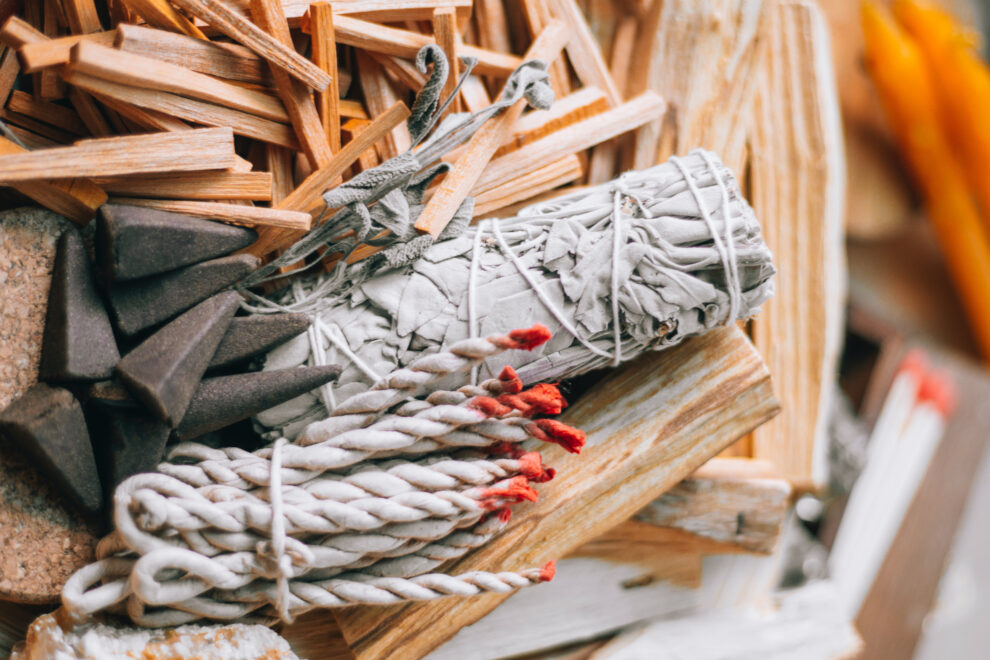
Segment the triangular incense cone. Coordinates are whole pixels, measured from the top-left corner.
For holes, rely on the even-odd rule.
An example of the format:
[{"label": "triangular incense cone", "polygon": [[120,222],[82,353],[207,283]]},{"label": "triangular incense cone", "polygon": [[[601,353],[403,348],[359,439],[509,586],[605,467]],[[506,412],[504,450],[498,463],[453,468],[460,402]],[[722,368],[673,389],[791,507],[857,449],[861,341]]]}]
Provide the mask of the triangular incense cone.
[{"label": "triangular incense cone", "polygon": [[174,427],[182,419],[206,368],[229,325],[241,298],[236,292],[229,291],[210,298],[185,313],[152,335],[124,357],[118,364],[117,373],[132,396],[145,405],[156,418]]},{"label": "triangular incense cone", "polygon": [[258,259],[251,255],[243,254],[225,257],[197,264],[162,275],[117,284],[109,291],[109,301],[118,329],[129,336],[144,329],[167,320],[241,279],[257,267]]},{"label": "triangular incense cone", "polygon": [[37,383],[0,414],[0,434],[31,456],[40,470],[51,478],[88,513],[94,514],[102,510],[102,490],[83,412],[78,402],[68,390]]},{"label": "triangular incense cone", "polygon": [[142,207],[112,204],[104,204],[100,209],[97,220],[96,245],[98,260],[109,281],[122,281],[158,274],[232,253],[253,243],[258,236],[254,230],[196,218],[181,214]]},{"label": "triangular incense cone", "polygon": [[337,378],[340,372],[340,366],[331,365],[257,372],[206,379],[199,386],[182,421],[172,434],[177,440],[186,440],[229,425],[314,389]]},{"label": "triangular incense cone", "polygon": [[101,479],[109,497],[117,485],[127,478],[138,473],[154,471],[163,456],[170,429],[168,425],[154,418],[141,406],[129,399],[118,400],[107,398],[91,397],[87,403],[87,416],[93,435],[93,448]]},{"label": "triangular incense cone", "polygon": [[71,229],[62,234],[57,245],[44,329],[42,353],[40,363],[40,380],[54,382],[94,381],[109,378],[120,357],[108,316],[92,279],[90,263],[82,240],[77,231]]},{"label": "triangular incense cone", "polygon": [[209,366],[211,368],[226,367],[273,348],[304,332],[309,325],[309,318],[304,314],[287,314],[259,315],[234,318]]}]

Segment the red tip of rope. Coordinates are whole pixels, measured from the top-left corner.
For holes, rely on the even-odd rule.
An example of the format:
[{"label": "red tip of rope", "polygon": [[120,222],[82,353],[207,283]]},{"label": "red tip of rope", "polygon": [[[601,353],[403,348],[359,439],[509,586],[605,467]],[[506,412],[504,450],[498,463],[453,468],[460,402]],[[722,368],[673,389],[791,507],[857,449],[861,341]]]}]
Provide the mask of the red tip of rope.
[{"label": "red tip of rope", "polygon": [[507,349],[532,350],[548,341],[551,337],[551,331],[544,325],[540,324],[536,324],[530,328],[513,330],[508,335],[498,338],[497,343],[501,348]]},{"label": "red tip of rope", "polygon": [[529,452],[524,454],[519,458],[520,464],[520,473],[525,476],[531,481],[539,483],[543,483],[551,480],[555,475],[555,470],[552,468],[545,468],[542,463],[542,456],[537,452]]},{"label": "red tip of rope", "polygon": [[549,582],[555,577],[556,569],[555,564],[556,564],[555,560],[551,560],[542,567],[539,573],[539,580],[542,582]]},{"label": "red tip of rope", "polygon": [[477,396],[467,403],[467,407],[477,410],[481,412],[488,417],[499,417],[504,416],[512,412],[512,408],[500,402],[493,397],[483,396]]},{"label": "red tip of rope", "polygon": [[502,370],[498,377],[501,387],[502,392],[510,394],[515,394],[520,392],[523,388],[523,383],[516,372],[513,367],[507,365]]},{"label": "red tip of rope", "polygon": [[919,401],[929,403],[936,408],[943,418],[947,418],[955,408],[957,398],[955,386],[948,376],[934,371],[929,371],[922,379],[917,396]]},{"label": "red tip of rope", "polygon": [[493,455],[498,454],[507,454],[510,458],[518,459],[526,453],[526,452],[517,445],[507,441],[504,442],[497,443],[488,447],[488,452]]},{"label": "red tip of rope", "polygon": [[496,512],[496,515],[500,522],[507,523],[511,520],[512,512],[508,507],[504,507]]},{"label": "red tip of rope", "polygon": [[522,399],[532,406],[533,410],[533,414],[543,414],[552,415],[559,414],[563,409],[567,407],[567,403],[563,396],[555,385],[546,383],[540,383],[519,395]]},{"label": "red tip of rope", "polygon": [[582,431],[556,420],[546,419],[540,419],[526,426],[527,430],[536,438],[546,442],[551,442],[561,446],[570,453],[579,453],[585,444],[586,434]]},{"label": "red tip of rope", "polygon": [[485,500],[506,499],[512,499],[518,502],[525,500],[535,502],[538,497],[538,493],[529,485],[527,477],[519,475],[502,481],[495,485],[482,491],[482,498],[483,506],[489,506],[494,508],[494,502],[485,502]]}]

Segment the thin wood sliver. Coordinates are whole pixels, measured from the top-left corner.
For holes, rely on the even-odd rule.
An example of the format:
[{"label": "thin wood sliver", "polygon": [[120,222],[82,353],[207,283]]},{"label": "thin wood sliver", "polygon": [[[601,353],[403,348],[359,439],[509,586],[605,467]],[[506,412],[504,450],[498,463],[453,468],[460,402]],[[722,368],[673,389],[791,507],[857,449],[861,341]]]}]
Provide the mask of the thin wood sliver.
[{"label": "thin wood sliver", "polygon": [[161,200],[137,198],[114,197],[110,200],[115,203],[153,208],[236,224],[260,227],[277,227],[305,231],[310,228],[312,219],[309,214],[270,208],[212,202],[176,200]]},{"label": "thin wood sliver", "polygon": [[[420,231],[428,233],[436,238],[444,229],[477,182],[497,149],[508,138],[512,126],[521,114],[525,106],[525,99],[521,99],[479,129],[471,139],[453,169],[448,173],[416,222],[415,227]],[[525,59],[539,59],[550,61],[560,53],[567,39],[567,34],[562,22],[555,22],[548,25],[539,35],[525,55]]]}]

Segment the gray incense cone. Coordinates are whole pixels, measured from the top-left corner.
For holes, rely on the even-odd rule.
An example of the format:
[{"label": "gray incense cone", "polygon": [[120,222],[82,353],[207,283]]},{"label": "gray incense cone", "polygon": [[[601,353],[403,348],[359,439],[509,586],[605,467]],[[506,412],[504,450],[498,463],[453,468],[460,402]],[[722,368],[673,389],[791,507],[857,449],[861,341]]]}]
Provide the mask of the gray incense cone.
[{"label": "gray incense cone", "polygon": [[94,381],[109,378],[120,357],[109,320],[92,278],[91,268],[82,239],[75,229],[68,229],[58,240],[48,301],[40,366],[40,380],[52,382]]},{"label": "gray incense cone", "polygon": [[103,204],[97,218],[97,258],[109,281],[129,280],[165,272],[232,253],[253,243],[258,236],[254,230],[196,218],[181,214],[142,207],[113,204]]},{"label": "gray incense cone", "polygon": [[120,394],[113,392],[108,395],[102,393],[92,394],[86,404],[86,412],[93,439],[93,449],[101,479],[110,498],[116,485],[134,474],[153,471],[162,459],[170,431],[169,425],[154,418],[118,387]]},{"label": "gray incense cone", "polygon": [[208,368],[218,368],[227,367],[253,356],[269,350],[304,332],[309,327],[309,318],[304,314],[288,314],[260,315],[234,318]]},{"label": "gray incense cone", "polygon": [[118,363],[117,373],[132,396],[146,406],[153,416],[173,427],[181,420],[214,353],[228,327],[240,301],[239,293],[228,291],[212,297],[186,312],[156,332],[129,353]]},{"label": "gray incense cone", "polygon": [[173,437],[179,440],[186,440],[227,426],[335,380],[339,376],[340,367],[332,365],[257,372],[206,379],[201,382],[183,419],[173,433]]},{"label": "gray incense cone", "polygon": [[241,279],[257,267],[259,262],[255,256],[244,254],[230,256],[200,263],[162,275],[119,283],[110,288],[109,301],[118,329],[129,336],[169,319]]},{"label": "gray incense cone", "polygon": [[103,501],[102,490],[83,412],[78,402],[68,390],[38,382],[0,414],[0,435],[19,447],[32,457],[40,470],[51,478],[87,513],[94,514],[101,510]]}]

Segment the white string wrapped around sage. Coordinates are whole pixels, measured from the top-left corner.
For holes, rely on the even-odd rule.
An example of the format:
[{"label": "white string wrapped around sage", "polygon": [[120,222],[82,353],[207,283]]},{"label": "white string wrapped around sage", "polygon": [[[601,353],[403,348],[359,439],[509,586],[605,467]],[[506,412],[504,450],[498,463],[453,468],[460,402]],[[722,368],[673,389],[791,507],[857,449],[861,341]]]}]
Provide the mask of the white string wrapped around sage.
[{"label": "white string wrapped around sage", "polygon": [[[551,328],[553,339],[535,352],[512,351],[482,365],[480,378],[491,377],[507,364],[515,367],[524,382],[555,381],[634,358],[643,351],[661,349],[707,330],[753,316],[773,292],[773,259],[761,236],[760,225],[729,170],[710,152],[699,150],[643,171],[629,172],[610,182],[528,207],[512,218],[482,221],[455,238],[435,242],[417,262],[347,285],[339,273],[299,280],[272,301],[260,300],[249,308],[258,314],[287,310],[308,312],[315,320],[309,333],[267,355],[265,370],[328,362],[345,365],[338,383],[262,413],[255,419],[275,437],[295,437],[308,423],[327,417],[338,401],[372,386],[382,375],[422,355],[467,337],[484,336],[505,328],[541,323]],[[460,374],[442,386],[452,389],[465,383],[469,375]]]}]

